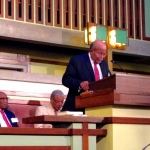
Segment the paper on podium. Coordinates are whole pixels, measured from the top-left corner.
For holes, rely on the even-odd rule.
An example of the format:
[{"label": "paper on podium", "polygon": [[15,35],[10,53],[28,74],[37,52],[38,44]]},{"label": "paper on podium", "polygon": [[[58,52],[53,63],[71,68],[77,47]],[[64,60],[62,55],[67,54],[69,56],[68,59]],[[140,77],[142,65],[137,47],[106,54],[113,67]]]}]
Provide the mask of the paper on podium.
[{"label": "paper on podium", "polygon": [[60,116],[66,115],[79,116],[86,116],[86,115],[82,113],[84,112],[78,111],[61,111],[63,112],[58,112],[57,115]]}]

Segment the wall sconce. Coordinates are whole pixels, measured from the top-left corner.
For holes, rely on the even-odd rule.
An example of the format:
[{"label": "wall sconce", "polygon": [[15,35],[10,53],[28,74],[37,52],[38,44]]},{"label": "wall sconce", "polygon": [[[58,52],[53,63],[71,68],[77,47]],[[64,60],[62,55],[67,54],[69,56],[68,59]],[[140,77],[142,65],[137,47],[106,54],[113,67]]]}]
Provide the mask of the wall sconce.
[{"label": "wall sconce", "polygon": [[87,28],[85,30],[85,43],[89,45],[95,40],[96,40],[96,28],[94,24],[95,23],[87,23]]},{"label": "wall sconce", "polygon": [[96,25],[93,23],[87,23],[87,28],[85,30],[85,43],[89,45],[94,41],[97,39],[99,39],[105,42],[107,41],[107,27],[98,25]]},{"label": "wall sconce", "polygon": [[85,30],[85,43],[89,45],[94,41],[97,39],[99,39],[105,42],[107,42],[107,43],[111,48],[118,49],[125,49],[128,42],[127,33],[128,32],[124,29],[115,28],[110,26],[106,27],[107,26],[96,25],[93,23],[87,23],[87,28]]},{"label": "wall sconce", "polygon": [[127,35],[127,31],[124,29],[119,29],[112,27],[108,27],[108,45],[112,48],[116,49],[120,49],[124,50],[126,48],[127,42],[127,38],[128,40]]}]

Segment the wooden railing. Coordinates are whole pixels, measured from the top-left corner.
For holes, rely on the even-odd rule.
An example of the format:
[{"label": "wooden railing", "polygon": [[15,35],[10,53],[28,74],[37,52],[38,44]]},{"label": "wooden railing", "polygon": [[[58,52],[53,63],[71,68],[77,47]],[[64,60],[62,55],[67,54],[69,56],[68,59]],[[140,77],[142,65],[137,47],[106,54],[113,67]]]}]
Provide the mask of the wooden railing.
[{"label": "wooden railing", "polygon": [[128,36],[131,38],[142,39],[142,33],[144,32],[142,27],[145,21],[139,21],[143,18],[142,14],[144,14],[144,0],[122,0],[118,1],[106,0],[0,0],[0,17],[3,18],[22,21],[25,22],[44,25],[76,30],[83,30],[87,26],[87,22],[91,22],[102,25],[111,26],[115,27],[120,28],[128,29]]}]

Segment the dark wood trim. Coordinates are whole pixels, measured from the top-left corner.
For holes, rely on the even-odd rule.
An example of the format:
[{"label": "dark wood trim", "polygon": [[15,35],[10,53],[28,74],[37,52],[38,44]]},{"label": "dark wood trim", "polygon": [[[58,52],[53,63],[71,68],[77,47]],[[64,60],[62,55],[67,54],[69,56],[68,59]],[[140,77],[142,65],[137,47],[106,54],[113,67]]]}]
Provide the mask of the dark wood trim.
[{"label": "dark wood trim", "polygon": [[[33,0],[31,0],[31,4],[29,4],[29,0],[26,0],[26,20],[27,22],[32,22],[33,23],[34,22],[34,1]],[[29,15],[31,15],[31,18],[29,18]],[[30,7],[30,9],[29,8]],[[30,14],[30,13],[32,13]],[[31,12],[30,11],[31,11]]]},{"label": "dark wood trim", "polygon": [[[18,0],[16,0],[16,19],[19,20],[24,21],[24,1],[21,1],[21,2]],[[19,10],[20,9],[19,5],[21,5],[21,12],[22,16],[20,18],[19,13],[20,13]]]},{"label": "dark wood trim", "polygon": [[[5,17],[9,19],[14,19],[14,0],[10,0],[9,2],[9,0],[5,0],[5,7],[6,5],[5,12]],[[9,9],[9,5],[11,7],[10,11]],[[10,12],[11,14],[12,15],[9,14]],[[12,4],[10,5],[8,4]]]},{"label": "dark wood trim", "polygon": [[[105,0],[105,6],[106,10],[105,15],[105,24],[106,26],[110,26],[111,24],[111,18],[112,20],[111,15],[111,0]],[[117,10],[117,9],[116,8],[116,10]]]},{"label": "dark wood trim", "polygon": [[[134,24],[133,19],[134,21],[133,14],[133,0],[128,0],[127,3],[128,7],[127,5],[128,11],[128,37],[130,38],[134,38]],[[130,4],[131,4],[131,5],[130,6]]]},{"label": "dark wood trim", "polygon": [[79,30],[79,0],[72,0],[72,28],[75,30]]},{"label": "dark wood trim", "polygon": [[[35,3],[36,15],[35,13],[36,17],[36,23],[43,24],[43,6],[44,8],[43,3],[45,1],[41,0],[36,0]],[[39,17],[40,17],[40,18],[39,19]],[[39,20],[40,19],[42,20]]]},{"label": "dark wood trim", "polygon": [[103,121],[104,124],[114,124],[112,123],[117,124],[140,124],[149,125],[150,123],[150,118],[142,118],[128,117],[105,117]]},{"label": "dark wood trim", "polygon": [[121,6],[120,10],[120,14],[121,24],[121,28],[126,29],[127,29],[127,27],[126,20],[127,22],[126,17],[127,13],[126,12],[126,6],[127,8],[126,4],[126,0],[121,0],[120,3],[120,8]]},{"label": "dark wood trim", "polygon": [[145,38],[146,38],[145,34],[146,36],[145,31],[145,10],[144,1],[141,2],[142,6],[142,29],[143,39],[146,40]]},{"label": "dark wood trim", "polygon": [[107,130],[105,129],[75,129],[59,128],[53,128],[49,130],[46,128],[40,128],[42,129],[36,128],[17,128],[13,127],[15,128],[0,128],[0,134],[3,135],[55,135],[60,136],[64,135],[69,136],[76,135],[80,135],[82,136],[86,134],[88,136],[96,136],[105,137],[107,134]]},{"label": "dark wood trim", "polygon": [[[88,138],[88,133],[86,132],[84,132],[82,139],[82,149],[84,150],[88,150],[89,139]],[[83,130],[88,130],[88,123],[83,123],[82,126]]]},{"label": "dark wood trim", "polygon": [[87,27],[88,14],[87,11],[87,1],[83,1],[83,0],[81,2],[81,30],[84,31],[85,27]]},{"label": "dark wood trim", "polygon": [[96,1],[94,0],[89,0],[89,22],[95,23],[96,25],[96,6],[95,8]]},{"label": "dark wood trim", "polygon": [[[72,134],[77,135],[85,135],[86,134],[92,136],[99,136],[103,137],[106,136],[107,132],[107,130],[103,129],[90,129],[86,128],[88,129],[72,129]],[[86,136],[85,139],[87,138]],[[85,128],[84,126],[83,128]]]},{"label": "dark wood trim", "polygon": [[142,17],[141,19],[140,8],[141,8],[140,5],[140,1],[142,0],[135,0],[134,4],[135,8],[135,16],[134,14],[135,21],[135,38],[137,39],[141,39],[141,21]]},{"label": "dark wood trim", "polygon": [[[119,16],[120,16],[120,22],[121,22],[120,28],[123,28],[123,17],[126,17],[126,15],[124,15],[124,7],[123,6],[124,3],[123,3],[123,0],[120,0],[120,12],[119,12]],[[124,15],[124,16],[123,15]]]},{"label": "dark wood trim", "polygon": [[4,15],[3,17],[4,11],[4,7],[3,0],[1,0],[0,11],[0,17],[2,17],[3,19]]},{"label": "dark wood trim", "polygon": [[102,25],[102,19],[103,21],[102,13],[103,15],[102,11],[103,12],[102,0],[97,1],[97,5],[96,3],[97,8],[96,6],[97,12],[97,23],[101,25]]},{"label": "dark wood trim", "polygon": [[[53,11],[54,13],[53,8],[53,0],[46,0],[45,3],[45,24],[51,26],[53,26]],[[49,2],[48,3],[48,1],[49,1]]]},{"label": "dark wood trim", "polygon": [[62,116],[44,115],[43,116],[39,116],[31,117],[23,118],[22,121],[23,123],[27,124],[42,123],[40,122],[49,123],[61,123],[59,122],[64,123],[88,123],[86,122],[91,123],[98,123],[102,122],[103,118],[104,117],[90,117],[84,116],[86,117],[82,116],[72,116],[68,115]]},{"label": "dark wood trim", "polygon": [[104,20],[105,14],[105,2],[107,1],[102,0],[102,4],[101,2],[102,6],[102,25],[105,25],[105,18]]},{"label": "dark wood trim", "polygon": [[71,6],[70,8],[71,4],[70,6],[70,0],[63,0],[63,17],[64,15],[63,19],[64,17],[63,24],[64,28],[71,28],[71,8],[70,10]]},{"label": "dark wood trim", "polygon": [[71,150],[71,147],[69,146],[0,146],[0,149],[5,150],[11,150],[9,149],[14,150]]},{"label": "dark wood trim", "polygon": [[62,1],[56,0],[54,2],[54,14],[55,18],[54,25],[57,27],[62,27]]},{"label": "dark wood trim", "polygon": [[108,0],[105,0],[105,23],[104,23],[107,27],[108,25],[108,19],[111,19],[109,18],[108,17],[109,12],[108,5]]}]

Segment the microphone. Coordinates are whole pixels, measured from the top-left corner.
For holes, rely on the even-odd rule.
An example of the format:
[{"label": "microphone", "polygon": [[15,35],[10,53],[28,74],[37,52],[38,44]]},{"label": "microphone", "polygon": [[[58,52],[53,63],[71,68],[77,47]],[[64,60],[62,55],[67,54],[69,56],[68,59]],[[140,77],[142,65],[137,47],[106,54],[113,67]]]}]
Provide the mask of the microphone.
[{"label": "microphone", "polygon": [[111,62],[119,66],[120,69],[124,71],[122,72],[125,72],[127,75],[127,73],[120,65],[117,61],[113,60],[111,60]]}]

